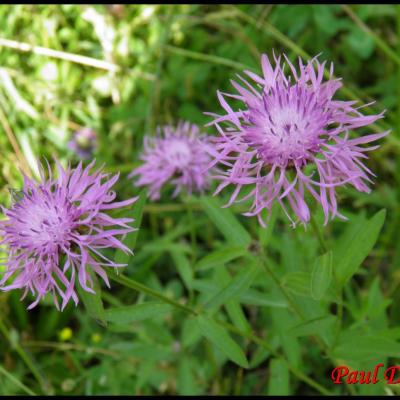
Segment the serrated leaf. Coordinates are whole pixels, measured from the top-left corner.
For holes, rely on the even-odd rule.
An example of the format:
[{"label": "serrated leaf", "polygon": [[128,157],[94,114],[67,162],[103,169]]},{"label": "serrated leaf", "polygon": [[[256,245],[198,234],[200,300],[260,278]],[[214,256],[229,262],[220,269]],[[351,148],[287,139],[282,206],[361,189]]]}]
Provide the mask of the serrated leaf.
[{"label": "serrated leaf", "polygon": [[[137,200],[131,205],[130,211],[126,212],[125,216],[134,219],[131,225],[137,230],[129,233],[125,238],[123,242],[129,249],[133,250],[135,246],[139,232],[139,227],[140,227],[143,214],[143,211],[146,200],[146,194],[145,190],[142,190],[139,195]],[[122,250],[118,249],[115,254],[114,261],[118,264],[128,264],[128,262],[130,255],[123,252]]]},{"label": "serrated leaf", "polygon": [[364,260],[370,253],[376,242],[385,220],[386,210],[384,209],[377,213],[369,220],[359,223],[356,228],[351,230],[351,234],[345,233],[339,243],[335,248],[333,252],[333,258],[334,272],[337,280],[340,285],[344,285],[356,272]]},{"label": "serrated leaf", "polygon": [[317,258],[313,268],[311,279],[311,292],[312,296],[315,300],[319,300],[323,297],[330,285],[332,277],[332,253],[333,252],[329,251],[321,256]]},{"label": "serrated leaf", "polygon": [[235,259],[243,256],[249,252],[245,247],[241,246],[229,246],[229,245],[221,248],[206,255],[206,256],[199,260],[195,267],[196,270],[201,271],[210,269],[215,267],[222,266]]},{"label": "serrated leaf", "polygon": [[248,362],[243,352],[239,346],[231,337],[225,328],[218,324],[213,320],[206,316],[201,315],[195,318],[197,322],[202,335],[212,343],[232,361],[238,365],[244,368],[248,368]]},{"label": "serrated leaf", "polygon": [[224,236],[228,242],[238,246],[248,246],[251,241],[251,237],[244,227],[241,224],[230,210],[226,208],[221,208],[222,204],[215,198],[206,197],[202,196],[200,202],[204,210],[215,226]]},{"label": "serrated leaf", "polygon": [[163,315],[171,311],[171,306],[167,304],[158,302],[148,302],[144,303],[127,306],[112,308],[105,310],[104,316],[107,321],[119,324],[125,324],[144,320],[155,317],[159,318]]}]

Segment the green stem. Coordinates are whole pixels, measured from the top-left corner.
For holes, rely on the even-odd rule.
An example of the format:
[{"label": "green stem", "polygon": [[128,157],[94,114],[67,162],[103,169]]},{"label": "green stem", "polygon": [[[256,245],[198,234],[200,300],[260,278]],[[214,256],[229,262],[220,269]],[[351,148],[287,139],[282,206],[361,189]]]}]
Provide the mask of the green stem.
[{"label": "green stem", "polygon": [[[333,394],[327,389],[311,378],[305,375],[290,364],[286,359],[286,358],[273,349],[267,342],[251,333],[241,331],[231,324],[214,319],[214,321],[229,331],[254,342],[255,343],[262,346],[267,349],[275,356],[283,360],[291,372],[301,380],[315,389],[322,394],[327,395]],[[195,316],[199,315],[199,311],[184,305],[132,279],[124,276],[118,276],[114,273],[109,273],[109,278],[127,287],[161,300],[187,313]]]},{"label": "green stem", "polygon": [[157,291],[146,286],[130,278],[128,278],[122,275],[117,275],[114,273],[110,273],[109,278],[127,287],[148,295],[151,296],[182,310],[193,315],[198,315],[197,311],[174,300],[162,294]]}]

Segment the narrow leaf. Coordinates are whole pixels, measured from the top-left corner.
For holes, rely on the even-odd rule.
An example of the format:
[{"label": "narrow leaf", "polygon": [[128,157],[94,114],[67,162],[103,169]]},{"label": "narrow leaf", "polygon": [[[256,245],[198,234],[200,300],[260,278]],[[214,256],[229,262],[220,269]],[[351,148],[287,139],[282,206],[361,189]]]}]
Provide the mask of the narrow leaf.
[{"label": "narrow leaf", "polygon": [[286,396],[290,394],[289,385],[289,371],[287,365],[280,359],[272,359],[270,362],[270,375],[268,385],[268,396],[281,395]]},{"label": "narrow leaf", "polygon": [[188,289],[190,289],[192,285],[193,276],[193,272],[192,268],[188,259],[184,253],[173,249],[170,253],[176,267],[185,285]]},{"label": "narrow leaf", "polygon": [[248,253],[247,249],[242,246],[229,246],[229,245],[221,248],[206,255],[206,256],[199,260],[195,267],[196,270],[207,270],[215,267],[222,266],[233,260],[242,256]]},{"label": "narrow leaf", "polygon": [[377,240],[385,220],[386,210],[382,209],[369,220],[359,224],[356,229],[351,230],[351,235],[345,234],[339,242],[340,244],[335,248],[333,253],[334,259],[333,265],[335,266],[335,275],[339,284],[343,285],[355,274],[362,263],[371,251]]},{"label": "narrow leaf", "polygon": [[283,277],[282,281],[282,285],[287,288],[291,292],[295,294],[306,297],[311,297],[311,274],[303,271],[298,271],[296,272],[292,272],[288,273]]},{"label": "narrow leaf", "polygon": [[248,362],[243,352],[239,346],[231,337],[224,327],[222,327],[209,317],[200,315],[201,316],[196,317],[202,335],[206,338],[212,343],[221,351],[232,361],[240,366],[244,368],[248,368]]},{"label": "narrow leaf", "polygon": [[222,204],[215,198],[207,197],[202,197],[200,200],[202,207],[217,229],[223,234],[227,241],[235,245],[242,246],[248,246],[251,241],[251,237],[244,227],[241,224],[230,210],[226,208],[221,208]]},{"label": "narrow leaf", "polygon": [[247,268],[242,270],[221,290],[211,299],[208,302],[205,306],[205,308],[210,310],[217,309],[220,305],[233,298],[239,296],[247,290],[250,286],[256,277],[260,269],[257,264],[252,264]]},{"label": "narrow leaf", "polygon": [[317,258],[313,268],[311,280],[311,292],[312,296],[315,300],[319,300],[323,297],[330,285],[332,276],[332,253],[333,252],[329,251],[321,256]]}]

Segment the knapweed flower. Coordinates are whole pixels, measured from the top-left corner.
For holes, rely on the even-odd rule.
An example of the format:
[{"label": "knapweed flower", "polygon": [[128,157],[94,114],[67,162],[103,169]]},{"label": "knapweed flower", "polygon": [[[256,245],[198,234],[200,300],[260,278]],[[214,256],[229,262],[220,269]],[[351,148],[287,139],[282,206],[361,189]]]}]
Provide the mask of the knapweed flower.
[{"label": "knapweed flower", "polygon": [[[368,125],[383,117],[383,113],[376,115],[363,115],[353,101],[342,101],[333,99],[334,94],[342,85],[339,79],[333,79],[333,64],[331,64],[329,78],[324,82],[324,63],[319,63],[316,57],[304,64],[299,58],[298,70],[284,55],[289,71],[285,72],[285,63],[274,54],[274,68],[265,54],[261,57],[262,77],[245,70],[253,84],[239,76],[242,85],[231,81],[238,94],[217,93],[219,100],[226,113],[222,115],[207,113],[215,118],[209,125],[214,124],[219,133],[212,148],[213,160],[208,167],[218,166],[219,173],[214,178],[221,180],[216,193],[231,184],[235,187],[227,207],[234,202],[252,200],[250,208],[244,215],[258,217],[260,224],[264,226],[274,202],[279,203],[294,226],[299,221],[305,224],[310,220],[310,210],[305,198],[307,191],[321,205],[325,216],[325,224],[335,216],[346,219],[337,210],[336,188],[347,183],[362,192],[370,192],[366,182],[371,182],[372,172],[361,162],[368,157],[365,153],[379,146],[365,147],[360,146],[386,136],[386,132],[351,138],[351,131]],[[227,97],[244,103],[243,109],[234,110],[228,102]],[[239,194],[245,191],[244,196],[238,200]],[[266,219],[261,215],[266,208]]]},{"label": "knapweed flower", "polygon": [[148,186],[149,189],[148,194],[151,200],[159,200],[161,188],[168,182],[176,188],[171,196],[175,197],[184,189],[190,194],[194,191],[203,192],[209,182],[209,174],[204,171],[210,160],[207,148],[210,146],[207,135],[201,134],[197,125],[182,121],[176,127],[169,125],[158,128],[157,137],[150,137],[146,136],[144,140],[144,149],[141,158],[144,162],[141,166],[133,170],[128,177],[140,176],[135,183],[137,186]]},{"label": "knapweed flower", "polygon": [[92,157],[94,152],[97,147],[97,136],[96,132],[92,129],[87,127],[74,132],[71,139],[67,144],[70,149],[75,152],[78,157],[82,159],[88,159]]},{"label": "knapweed flower", "polygon": [[94,293],[91,273],[98,274],[109,287],[108,279],[104,267],[120,267],[125,265],[115,263],[102,254],[102,249],[107,248],[120,249],[125,252],[132,252],[119,240],[134,229],[127,224],[134,221],[130,218],[114,218],[107,214],[108,210],[124,207],[134,202],[135,198],[119,202],[114,201],[117,195],[111,189],[118,179],[118,175],[111,176],[99,170],[91,171],[94,160],[84,169],[81,162],[76,169],[64,169],[57,160],[58,177],[54,177],[49,166],[47,179],[41,165],[41,183],[25,177],[23,188],[9,209],[1,208],[7,219],[0,221],[1,245],[5,246],[8,256],[5,262],[6,270],[0,282],[1,289],[6,291],[18,288],[24,289],[23,298],[30,291],[36,298],[29,308],[33,308],[48,293],[52,293],[57,308],[59,309],[58,296],[62,299],[61,310],[65,307],[70,299],[78,304],[78,297],[75,290],[76,285],[80,285],[83,290]]}]

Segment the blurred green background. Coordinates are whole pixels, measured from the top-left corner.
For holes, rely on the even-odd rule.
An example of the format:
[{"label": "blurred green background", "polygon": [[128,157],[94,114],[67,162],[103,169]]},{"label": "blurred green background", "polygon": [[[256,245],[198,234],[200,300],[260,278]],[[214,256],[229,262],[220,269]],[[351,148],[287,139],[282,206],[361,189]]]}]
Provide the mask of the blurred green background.
[{"label": "blurred green background", "polygon": [[[400,133],[400,10],[398,5],[1,5],[0,10],[0,150],[0,204],[10,206],[10,189],[18,190],[22,183],[19,169],[37,172],[36,159],[57,157],[74,165],[80,159],[67,146],[75,131],[90,127],[98,135],[98,146],[94,154],[98,165],[105,164],[108,171],[122,173],[117,189],[121,199],[139,192],[124,178],[137,165],[144,134],[153,134],[157,125],[185,119],[203,125],[211,120],[203,112],[221,112],[215,91],[233,91],[229,82],[245,69],[260,72],[260,53],[285,52],[293,62],[299,55],[305,59],[321,53],[320,59],[334,62],[336,76],[342,77],[345,87],[338,92],[341,99],[375,103],[363,109],[366,114],[387,110],[385,118],[362,133],[392,130],[378,151],[371,153],[367,165],[379,176],[369,196],[346,188],[339,190],[340,209],[352,222],[333,221],[322,231],[329,248],[357,240],[373,215],[384,207],[388,216],[375,246],[344,290],[343,319],[340,333],[334,344],[329,336],[337,322],[339,299],[314,300],[309,292],[308,281],[313,263],[318,254],[318,240],[310,229],[292,229],[278,209],[274,215],[275,224],[265,231],[259,228],[256,220],[240,216],[241,206],[234,206],[239,223],[267,249],[270,265],[306,316],[305,321],[293,314],[271,279],[263,273],[239,294],[218,300],[214,313],[248,335],[231,335],[248,357],[248,369],[235,364],[211,341],[205,340],[197,324],[178,310],[170,309],[152,318],[126,323],[110,323],[106,326],[90,316],[82,303],[59,314],[50,299],[28,313],[18,291],[0,294],[0,394],[38,393],[72,395],[113,394],[400,394],[398,385],[333,385],[329,375],[334,365],[348,365],[354,368],[372,368],[378,361],[394,365],[400,356],[399,229]],[[205,304],[249,265],[245,258],[218,259],[222,249],[235,252],[207,206],[184,197],[173,202],[166,195],[159,203],[146,203],[134,258],[130,259],[127,275],[168,296],[197,307]],[[147,297],[113,282],[112,289],[101,291],[105,308],[143,302]],[[217,251],[217,268],[204,267],[204,257]],[[269,343],[270,350],[251,339],[253,334]],[[213,128],[203,128],[211,135]]]}]

